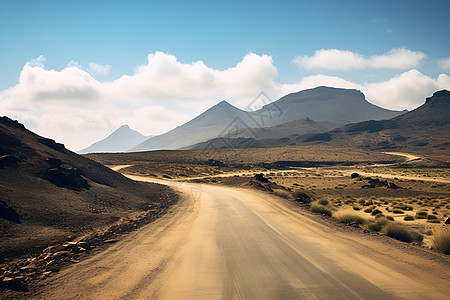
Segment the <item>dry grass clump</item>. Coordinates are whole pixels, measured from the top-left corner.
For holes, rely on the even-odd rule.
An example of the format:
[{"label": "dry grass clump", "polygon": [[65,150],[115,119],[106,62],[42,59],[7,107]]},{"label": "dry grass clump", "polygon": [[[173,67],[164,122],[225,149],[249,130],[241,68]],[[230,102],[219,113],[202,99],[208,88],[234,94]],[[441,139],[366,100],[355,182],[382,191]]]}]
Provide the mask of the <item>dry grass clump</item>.
[{"label": "dry grass clump", "polygon": [[328,206],[322,205],[318,203],[313,203],[310,208],[312,212],[317,213],[318,213],[331,217],[332,215],[332,211],[330,207]]},{"label": "dry grass clump", "polygon": [[380,232],[383,228],[383,227],[387,225],[389,221],[386,218],[382,217],[383,218],[378,218],[376,221],[371,223],[367,226],[369,230],[377,232]]},{"label": "dry grass clump", "polygon": [[415,220],[414,216],[408,215],[407,214],[404,218],[405,221],[411,221]]},{"label": "dry grass clump", "polygon": [[281,190],[275,190],[274,193],[276,196],[287,199],[288,197],[289,199],[289,193],[287,191]]},{"label": "dry grass clump", "polygon": [[305,203],[309,203],[312,202],[313,198],[314,198],[312,194],[309,192],[303,189],[295,189],[291,194],[292,197],[297,201]]},{"label": "dry grass clump", "polygon": [[388,223],[383,227],[382,231],[388,236],[399,240],[402,241],[410,243],[413,242],[419,242],[419,243],[423,241],[423,235],[418,232],[411,229],[409,229],[399,224],[393,223]]},{"label": "dry grass clump", "polygon": [[416,219],[426,219],[428,214],[426,211],[420,211],[416,213]]},{"label": "dry grass clump", "polygon": [[450,231],[441,231],[439,232],[435,232],[434,234],[433,241],[433,245],[435,249],[446,254],[450,254]]},{"label": "dry grass clump", "polygon": [[378,209],[374,209],[371,213],[371,215],[375,216],[379,214],[382,214],[382,211]]},{"label": "dry grass clump", "polygon": [[336,212],[338,213],[333,214],[333,218],[342,223],[347,223],[345,224],[353,223],[360,224],[364,224],[368,221],[362,217],[357,215],[350,212]]}]

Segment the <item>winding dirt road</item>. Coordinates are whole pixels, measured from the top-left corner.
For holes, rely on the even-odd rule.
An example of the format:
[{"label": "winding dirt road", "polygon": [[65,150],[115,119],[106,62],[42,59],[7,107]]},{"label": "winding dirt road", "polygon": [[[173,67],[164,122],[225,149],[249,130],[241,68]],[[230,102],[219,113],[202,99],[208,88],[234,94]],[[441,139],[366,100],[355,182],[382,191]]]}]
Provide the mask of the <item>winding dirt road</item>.
[{"label": "winding dirt road", "polygon": [[[49,299],[206,299],[387,299],[394,298],[423,299],[429,297],[436,299],[448,299],[450,295],[449,274],[449,261],[436,254],[430,254],[426,257],[408,245],[390,245],[379,236],[367,236],[321,224],[294,210],[282,200],[257,191],[219,186],[172,182],[171,184],[185,195],[184,200],[161,219],[136,231],[105,251],[64,271],[52,278],[38,297]],[[129,176],[133,179],[155,181],[147,178]]]}]

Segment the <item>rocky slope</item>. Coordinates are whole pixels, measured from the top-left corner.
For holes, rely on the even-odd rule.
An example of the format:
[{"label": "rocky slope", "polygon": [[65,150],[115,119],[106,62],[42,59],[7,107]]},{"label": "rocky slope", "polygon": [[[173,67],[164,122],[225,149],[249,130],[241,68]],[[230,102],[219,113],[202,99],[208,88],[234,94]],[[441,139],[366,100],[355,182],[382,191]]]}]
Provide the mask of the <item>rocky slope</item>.
[{"label": "rocky slope", "polygon": [[135,182],[100,164],[67,150],[63,145],[49,139],[41,137],[29,131],[21,124],[6,117],[0,117],[0,204],[0,258],[16,257],[23,254],[41,250],[50,244],[69,239],[73,239],[111,225],[123,218],[129,218],[151,211],[162,211],[177,199],[176,194],[169,188],[155,184]]}]

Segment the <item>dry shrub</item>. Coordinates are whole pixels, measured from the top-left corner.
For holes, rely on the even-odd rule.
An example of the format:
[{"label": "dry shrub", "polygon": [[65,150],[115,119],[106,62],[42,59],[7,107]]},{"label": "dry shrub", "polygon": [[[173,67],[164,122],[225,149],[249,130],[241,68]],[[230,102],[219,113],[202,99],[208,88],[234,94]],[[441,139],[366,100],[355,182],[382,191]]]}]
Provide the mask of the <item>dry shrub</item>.
[{"label": "dry shrub", "polygon": [[333,213],[333,218],[342,223],[346,223],[347,224],[351,223],[364,224],[368,221],[362,217],[357,215],[350,212],[338,212],[334,214]]},{"label": "dry shrub", "polygon": [[330,208],[326,206],[318,204],[315,204],[311,205],[311,211],[315,213],[318,213],[326,215],[330,217],[332,216],[332,212]]},{"label": "dry shrub", "polygon": [[434,235],[433,240],[433,244],[435,249],[446,254],[450,254],[450,231],[441,231],[439,232],[435,232]]},{"label": "dry shrub", "polygon": [[287,199],[288,197],[289,199],[289,193],[287,191],[281,190],[278,190],[274,191],[274,194],[279,197]]},{"label": "dry shrub", "polygon": [[388,224],[388,219],[384,218],[378,218],[376,221],[369,224],[368,227],[369,230],[378,232],[382,230],[382,228]]},{"label": "dry shrub", "polygon": [[419,242],[419,243],[423,241],[423,235],[418,232],[411,229],[405,227],[399,224],[392,223],[388,223],[385,227],[384,225],[383,231],[387,236],[406,242],[410,243],[413,242]]}]

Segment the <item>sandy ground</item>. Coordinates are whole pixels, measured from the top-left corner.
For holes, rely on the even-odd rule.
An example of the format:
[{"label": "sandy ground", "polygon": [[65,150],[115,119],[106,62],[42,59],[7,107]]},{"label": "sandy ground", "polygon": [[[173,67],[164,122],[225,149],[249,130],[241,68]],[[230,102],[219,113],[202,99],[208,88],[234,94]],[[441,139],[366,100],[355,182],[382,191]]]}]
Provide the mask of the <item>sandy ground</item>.
[{"label": "sandy ground", "polygon": [[[50,280],[38,298],[55,299],[146,299],[150,298],[173,299],[282,299],[297,298],[320,299],[383,299],[396,298],[421,299],[425,298],[448,299],[450,295],[450,270],[448,260],[437,254],[430,254],[433,260],[413,252],[408,244],[404,249],[386,244],[375,236],[363,236],[357,233],[334,229],[308,218],[289,207],[280,199],[254,190],[199,184],[171,182],[172,186],[184,194],[185,200],[164,217],[136,231],[107,250],[62,272]],[[137,180],[155,180],[147,178],[132,176]]]}]

